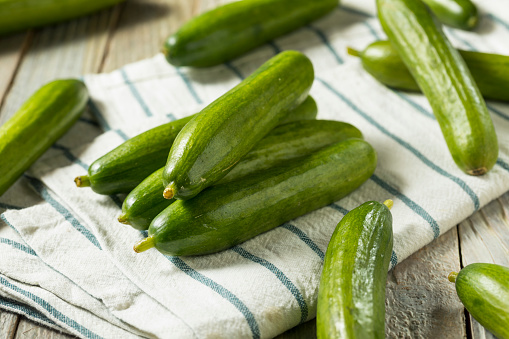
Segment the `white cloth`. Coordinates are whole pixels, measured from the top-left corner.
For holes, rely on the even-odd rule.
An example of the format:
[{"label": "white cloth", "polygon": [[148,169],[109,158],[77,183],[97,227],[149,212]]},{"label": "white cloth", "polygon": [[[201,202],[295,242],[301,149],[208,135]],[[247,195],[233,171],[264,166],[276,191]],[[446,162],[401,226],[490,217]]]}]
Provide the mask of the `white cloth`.
[{"label": "white cloth", "polygon": [[[509,189],[509,104],[488,102],[500,144],[499,162],[487,175],[480,177],[465,176],[454,164],[425,97],[391,90],[380,84],[363,70],[358,59],[346,54],[346,46],[362,49],[374,40],[386,38],[375,15],[374,1],[351,1],[346,1],[330,15],[229,63],[208,69],[173,68],[161,55],[126,66],[109,74],[88,75],[84,78],[92,97],[91,109],[105,133],[87,119],[83,119],[12,188],[0,200],[0,207],[9,209],[1,216],[9,226],[0,227],[0,297],[0,307],[26,314],[37,321],[59,327],[80,337],[122,338],[136,335],[165,338],[272,337],[315,316],[317,291],[324,253],[333,230],[345,213],[368,200],[393,199],[394,237],[392,267]],[[319,118],[345,121],[357,126],[378,153],[378,166],[374,175],[356,191],[340,201],[285,224],[231,249],[207,256],[178,258],[165,256],[154,250],[135,254],[132,245],[145,235],[117,222],[122,197],[97,195],[87,188],[76,188],[72,179],[83,173],[93,161],[129,138],[153,126],[197,112],[239,82],[278,51],[295,48],[309,56],[315,68],[316,79],[311,92],[319,107]],[[482,18],[476,33],[445,29],[453,44],[459,48],[509,54],[509,45],[499,43],[509,39],[509,12],[498,0],[478,2]],[[27,185],[32,186],[45,201],[31,197]]]}]

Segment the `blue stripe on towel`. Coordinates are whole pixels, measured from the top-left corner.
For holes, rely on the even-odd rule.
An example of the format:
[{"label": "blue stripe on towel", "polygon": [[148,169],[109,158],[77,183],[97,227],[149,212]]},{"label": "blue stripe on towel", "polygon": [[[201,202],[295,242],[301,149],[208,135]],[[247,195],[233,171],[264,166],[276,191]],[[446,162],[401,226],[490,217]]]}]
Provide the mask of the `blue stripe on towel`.
[{"label": "blue stripe on towel", "polygon": [[193,269],[179,257],[171,256],[164,256],[170,261],[179,269],[192,278],[210,288],[228,301],[243,314],[251,330],[254,339],[260,339],[260,331],[256,320],[249,309],[235,294],[216,282]]},{"label": "blue stripe on towel", "polygon": [[284,224],[279,227],[281,227],[288,230],[296,235],[309,247],[319,256],[322,261],[324,260],[324,256],[325,256],[322,250],[301,230],[295,226],[289,223]]},{"label": "blue stripe on towel", "polygon": [[243,248],[237,245],[230,249],[247,259],[259,264],[263,266],[273,273],[281,282],[292,294],[295,298],[301,310],[301,314],[300,323],[306,322],[308,315],[308,307],[306,302],[300,291],[282,271],[270,262],[249,252]]},{"label": "blue stripe on towel", "polygon": [[509,23],[506,22],[502,19],[501,18],[490,13],[485,16],[489,18],[493,21],[499,24],[505,28],[505,29],[509,31]]},{"label": "blue stripe on towel", "polygon": [[10,310],[16,310],[32,318],[32,319],[36,319],[47,323],[51,325],[58,325],[54,322],[48,318],[38,311],[31,307],[10,299],[5,298],[0,296],[0,305],[1,305]]},{"label": "blue stripe on towel", "polygon": [[310,30],[314,32],[322,41],[325,45],[330,51],[333,55],[338,63],[339,64],[343,64],[344,62],[343,60],[338,54],[330,43],[327,37],[323,31],[313,26],[309,25],[305,26]]},{"label": "blue stripe on towel", "polygon": [[203,103],[202,101],[195,90],[192,84],[186,75],[181,71],[179,67],[175,67],[175,69],[177,73],[181,78],[184,82],[188,90],[198,104],[202,104]]},{"label": "blue stripe on towel", "polygon": [[391,264],[390,269],[394,268],[397,264],[398,263],[398,259],[396,253],[393,251],[391,256],[390,263]]},{"label": "blue stripe on towel", "polygon": [[134,83],[131,82],[124,68],[121,68],[120,71],[125,83],[127,84],[133,96],[139,104],[145,113],[146,116],[149,117],[153,116],[152,112],[151,111],[139,92]]},{"label": "blue stripe on towel", "polygon": [[231,62],[225,62],[224,65],[236,75],[239,79],[243,80],[244,78],[244,77],[238,68],[234,66]]},{"label": "blue stripe on towel", "polygon": [[[26,253],[31,255],[36,256],[36,254],[34,250],[29,247],[24,245],[20,243],[7,238],[0,237],[0,243],[6,244],[11,246]],[[8,223],[4,216],[2,214],[2,219],[7,223]]]},{"label": "blue stripe on towel", "polygon": [[434,163],[426,157],[419,151],[408,143],[389,131],[371,117],[367,113],[363,111],[342,94],[328,83],[320,78],[315,78],[319,81],[329,90],[352,109],[361,116],[368,122],[379,130],[415,155],[420,160],[426,165],[437,173],[449,179],[454,182],[467,193],[472,200],[474,205],[474,211],[478,210],[480,206],[479,198],[473,190],[461,179],[449,173]]},{"label": "blue stripe on towel", "polygon": [[89,109],[96,118],[103,129],[105,131],[109,131],[111,128],[104,117],[102,113],[94,102],[90,99],[89,98],[88,103]]},{"label": "blue stripe on towel", "polygon": [[495,162],[507,171],[509,171],[509,164],[503,161],[502,159],[498,158],[497,162]]},{"label": "blue stripe on towel", "polygon": [[30,299],[39,305],[51,314],[57,319],[61,322],[66,324],[70,327],[74,329],[87,338],[99,339],[103,337],[101,337],[78,323],[74,320],[70,318],[63,314],[52,306],[45,300],[17,286],[12,284],[4,278],[5,277],[0,276],[0,283],[9,289]]},{"label": "blue stripe on towel", "polygon": [[356,9],[341,5],[339,5],[338,8],[339,9],[348,13],[349,13],[361,16],[368,18],[374,18],[374,16],[370,14]]},{"label": "blue stripe on towel", "polygon": [[428,212],[419,205],[409,198],[397,190],[375,174],[373,174],[371,178],[374,182],[387,191],[391,194],[395,196],[407,205],[411,209],[429,223],[432,229],[435,239],[440,235],[440,228],[438,224],[434,218],[429,215]]},{"label": "blue stripe on towel", "polygon": [[63,146],[56,143],[52,145],[52,149],[53,148],[63,151],[63,153],[66,158],[72,162],[77,164],[86,170],[88,170],[89,166],[76,157],[71,153],[70,149],[64,146]]},{"label": "blue stripe on towel", "polygon": [[58,212],[78,231],[83,235],[98,248],[102,249],[98,241],[95,236],[74,217],[64,206],[59,203],[51,196],[46,188],[41,181],[35,178],[24,175],[29,181],[36,191]]}]

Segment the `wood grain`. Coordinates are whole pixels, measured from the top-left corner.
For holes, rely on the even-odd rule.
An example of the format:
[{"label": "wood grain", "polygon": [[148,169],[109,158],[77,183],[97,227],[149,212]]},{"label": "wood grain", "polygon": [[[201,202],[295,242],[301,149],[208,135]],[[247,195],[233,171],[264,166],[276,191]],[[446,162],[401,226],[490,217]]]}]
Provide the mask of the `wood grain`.
[{"label": "wood grain", "polygon": [[0,311],[0,339],[10,339],[14,338],[16,331],[17,327],[21,317],[19,315],[1,310]]},{"label": "wood grain", "polygon": [[14,339],[37,339],[41,338],[50,339],[72,339],[77,337],[68,335],[46,327],[37,324],[23,317],[19,322],[16,333]]},{"label": "wood grain", "polygon": [[[16,71],[15,77],[9,92],[0,111],[0,125],[16,112],[23,102],[40,87],[47,82],[60,78],[79,77],[86,73],[99,71],[108,42],[113,15],[115,8],[101,11],[93,15],[51,26],[35,31],[29,49],[23,56]],[[8,61],[15,57],[11,56]]]},{"label": "wood grain", "polygon": [[[509,267],[509,191],[501,197],[493,201],[459,225],[459,233],[462,268],[472,263],[493,263]],[[491,339],[495,338],[491,333],[486,330],[474,319],[469,314],[470,331],[472,339]]]}]

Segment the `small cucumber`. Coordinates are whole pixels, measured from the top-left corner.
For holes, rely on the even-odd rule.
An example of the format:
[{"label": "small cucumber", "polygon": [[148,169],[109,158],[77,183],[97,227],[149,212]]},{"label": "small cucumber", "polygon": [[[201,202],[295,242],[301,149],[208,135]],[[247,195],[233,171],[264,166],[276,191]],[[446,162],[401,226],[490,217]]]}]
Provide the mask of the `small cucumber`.
[{"label": "small cucumber", "polygon": [[[350,124],[334,121],[318,120],[316,121],[298,121],[279,126],[274,129],[258,143],[254,147],[251,151],[242,158],[239,162],[218,184],[228,183],[253,174],[287,162],[292,159],[310,154],[328,145],[350,138],[362,138],[361,132]],[[128,194],[122,205],[122,214],[118,219],[121,223],[129,224],[138,230],[148,229],[151,221],[163,210],[172,203],[175,199],[165,199],[161,193],[163,187],[162,178],[163,167],[149,176],[139,185]]]},{"label": "small cucumber", "polygon": [[[349,48],[348,53],[352,55],[360,57],[364,69],[380,82],[388,86],[398,89],[412,91],[420,91],[419,87],[396,50],[392,46],[389,41],[377,41],[372,43],[361,52]],[[468,67],[480,91],[485,99],[490,99],[504,101],[509,101],[509,56],[485,53],[458,50]]]},{"label": "small cucumber", "polygon": [[489,171],[497,161],[498,155],[498,141],[492,121],[481,94],[460,54],[453,48],[440,27],[427,8],[421,1],[409,0],[377,0],[378,15],[383,28],[388,35],[389,39],[423,92],[427,97],[440,126],[451,155],[459,168],[469,175],[481,175]]},{"label": "small cucumber", "polygon": [[385,338],[385,289],[393,245],[392,216],[390,210],[393,204],[392,200],[387,200],[383,204],[373,201],[367,202],[352,210],[344,216],[337,226],[330,240],[326,253],[319,287],[317,313],[317,339],[334,338]]},{"label": "small cucumber", "polygon": [[177,200],[160,213],[152,222],[148,230],[149,236],[134,246],[135,252],[141,252],[153,247],[165,254],[184,256],[208,254],[224,250],[252,238],[285,222],[329,204],[342,198],[356,189],[372,175],[376,166],[376,153],[368,143],[360,139],[349,139],[326,147],[309,156],[297,159],[284,166],[275,167],[230,183],[208,188],[191,200]]},{"label": "small cucumber", "polygon": [[106,7],[111,6],[124,0],[0,0],[0,35],[3,34],[40,26],[74,18],[94,12]]},{"label": "small cucumber", "polygon": [[421,0],[429,7],[439,20],[446,25],[456,28],[467,30],[473,29],[478,23],[478,19],[477,7],[469,0]]},{"label": "small cucumber", "polygon": [[295,51],[284,51],[270,59],[242,82],[206,107],[182,128],[174,142],[169,153],[163,176],[165,198],[189,199],[195,196],[205,188],[214,184],[227,174],[240,159],[260,140],[283,119],[288,115],[289,110],[300,104],[306,97],[314,79],[314,71],[310,60],[302,53]]},{"label": "small cucumber", "polygon": [[292,31],[330,12],[338,6],[339,0],[244,0],[227,4],[216,8],[192,19],[186,23],[175,33],[168,38],[164,44],[163,51],[169,63],[178,66],[207,67],[217,65],[237,57],[277,37]]},{"label": "small cucumber", "polygon": [[66,79],[53,81],[43,86],[31,96],[7,122],[0,127],[0,196],[56,141],[73,125],[85,109],[88,99],[88,91],[83,82],[73,79]]},{"label": "small cucumber", "polygon": [[483,263],[476,263],[465,266],[459,273],[453,272],[449,275],[449,280],[455,283],[457,293],[461,301],[469,313],[483,326],[492,333],[499,339],[509,339],[509,268],[495,264]]},{"label": "small cucumber", "polygon": [[[154,128],[140,134],[128,140],[92,163],[88,170],[88,174],[76,177],[75,182],[78,187],[91,187],[94,192],[107,195],[118,193],[128,193],[152,173],[165,165],[172,143],[185,124],[191,120],[193,116],[189,116]],[[317,114],[317,107],[313,97],[308,97],[305,101],[286,116],[282,123],[293,121],[315,119]]]}]

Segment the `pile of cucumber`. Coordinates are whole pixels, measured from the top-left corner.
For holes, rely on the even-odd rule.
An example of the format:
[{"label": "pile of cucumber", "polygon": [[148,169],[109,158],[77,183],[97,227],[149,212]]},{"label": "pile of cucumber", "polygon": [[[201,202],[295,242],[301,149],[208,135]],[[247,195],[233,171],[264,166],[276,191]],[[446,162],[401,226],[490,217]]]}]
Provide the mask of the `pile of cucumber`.
[{"label": "pile of cucumber", "polygon": [[[164,254],[181,256],[202,255],[225,250],[300,216],[341,199],[362,185],[376,170],[377,154],[357,128],[344,122],[316,120],[317,104],[308,94],[314,79],[313,66],[307,57],[297,51],[285,51],[270,59],[247,78],[195,115],[159,126],[132,138],[95,161],[86,174],[75,178],[77,187],[89,187],[98,194],[127,193],[118,221],[139,230],[148,230],[148,237],[133,246],[136,253],[155,248]],[[483,175],[493,167],[498,157],[497,135],[483,98],[509,102],[509,56],[455,50],[443,33],[440,22],[461,29],[473,29],[478,23],[477,8],[468,0],[376,0],[379,19],[390,41],[376,41],[363,51],[347,50],[352,55],[360,57],[364,69],[383,84],[398,89],[423,92],[429,101],[453,159],[460,169],[470,175]],[[317,338],[380,338],[385,336],[385,286],[393,245],[391,199],[382,203],[369,201],[352,210],[337,225],[327,249],[318,295]],[[168,62],[176,66],[207,67],[221,64],[327,14],[338,6],[338,0],[243,0],[221,6],[192,19],[166,40],[163,50]],[[70,127],[83,111],[88,99],[86,87],[79,80],[57,80],[43,87],[0,129],[0,196],[53,143]],[[473,264],[449,276],[468,312],[499,338],[509,338],[509,268],[491,264]],[[51,11],[58,6],[55,0],[6,0],[0,2],[0,34],[69,18],[121,1],[77,1],[65,11]],[[22,159],[17,154],[19,147],[26,151]]]},{"label": "pile of cucumber", "polygon": [[75,179],[77,187],[89,186],[99,194],[128,193],[118,220],[140,230],[148,230],[148,237],[134,246],[135,251],[141,252],[153,247],[167,255],[202,255],[227,249],[299,216],[332,203],[351,193],[373,174],[377,160],[375,151],[363,138],[361,132],[351,124],[335,121],[314,120],[317,113],[316,103],[308,94],[314,79],[313,67],[309,59],[300,52],[285,51],[270,59],[243,81],[195,115],[154,128],[129,140],[95,161],[89,168],[88,173]]}]

